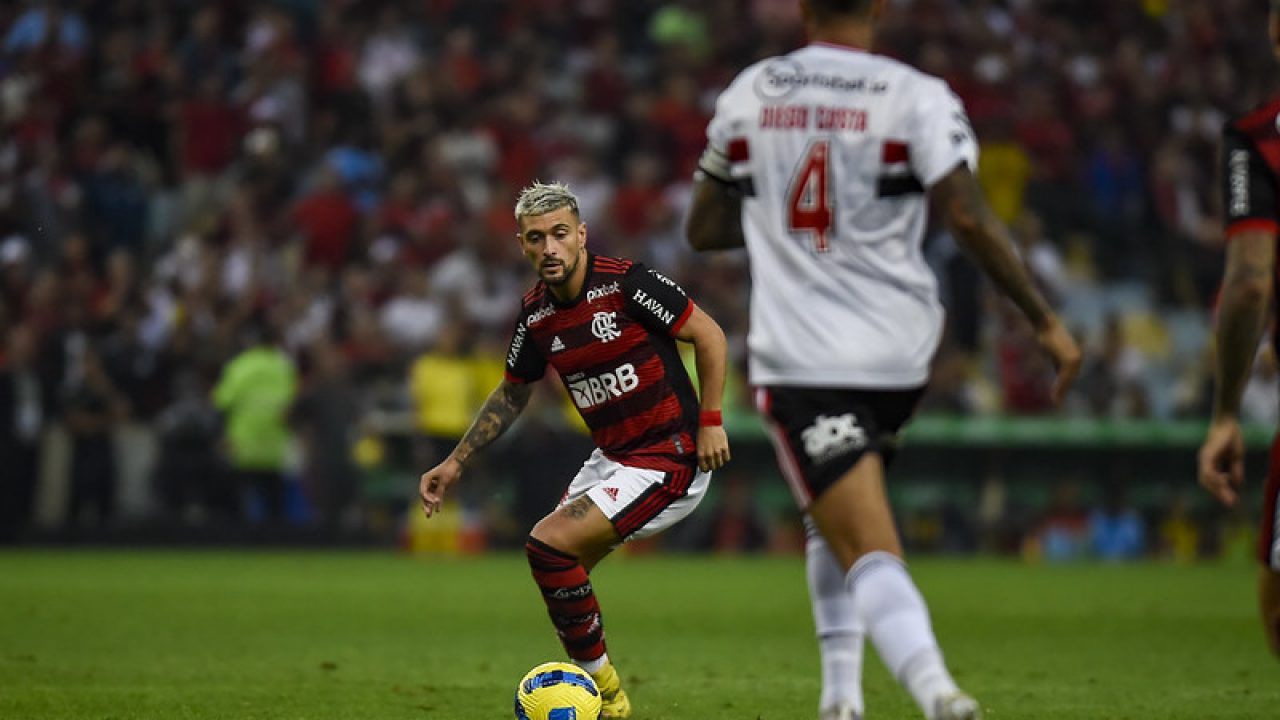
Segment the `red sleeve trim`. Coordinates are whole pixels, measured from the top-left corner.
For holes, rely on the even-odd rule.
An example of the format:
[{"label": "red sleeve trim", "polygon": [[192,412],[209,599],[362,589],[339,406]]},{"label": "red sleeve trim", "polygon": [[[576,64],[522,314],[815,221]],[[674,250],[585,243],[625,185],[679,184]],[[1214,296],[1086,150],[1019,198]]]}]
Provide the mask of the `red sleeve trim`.
[{"label": "red sleeve trim", "polygon": [[1251,134],[1263,128],[1272,126],[1276,117],[1280,98],[1271,98],[1266,104],[1256,108],[1229,124],[1234,128],[1247,134]]},{"label": "red sleeve trim", "polygon": [[529,381],[514,375],[508,370],[504,370],[504,375],[506,380],[511,383],[516,384],[528,384]]},{"label": "red sleeve trim", "polygon": [[671,328],[671,333],[673,336],[678,334],[691,315],[696,304],[690,299],[684,311]]},{"label": "red sleeve trim", "polygon": [[1225,232],[1225,237],[1228,240],[1241,233],[1253,231],[1268,232],[1274,234],[1280,234],[1280,223],[1273,219],[1261,218],[1252,218],[1237,221],[1228,225]]},{"label": "red sleeve trim", "polygon": [[909,146],[905,143],[893,141],[888,141],[884,143],[882,150],[882,162],[885,164],[892,164],[908,162],[910,159]]}]

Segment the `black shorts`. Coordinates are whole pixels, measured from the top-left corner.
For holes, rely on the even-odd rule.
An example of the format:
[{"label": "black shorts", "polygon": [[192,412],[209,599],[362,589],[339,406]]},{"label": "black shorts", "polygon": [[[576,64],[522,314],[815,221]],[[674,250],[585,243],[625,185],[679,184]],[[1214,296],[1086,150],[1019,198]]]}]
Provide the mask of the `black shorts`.
[{"label": "black shorts", "polygon": [[925,387],[902,390],[869,390],[774,386],[757,388],[755,396],[757,408],[764,419],[776,452],[780,468],[801,510],[806,510],[811,503],[857,464],[863,455],[870,452],[879,454],[887,467],[891,462],[896,448],[897,434],[913,413]]}]

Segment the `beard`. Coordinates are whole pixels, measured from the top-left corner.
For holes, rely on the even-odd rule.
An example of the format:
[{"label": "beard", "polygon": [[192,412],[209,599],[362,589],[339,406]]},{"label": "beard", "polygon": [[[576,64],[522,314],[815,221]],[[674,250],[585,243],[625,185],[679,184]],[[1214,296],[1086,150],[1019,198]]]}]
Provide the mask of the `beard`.
[{"label": "beard", "polygon": [[[580,253],[570,260],[562,261],[557,265],[553,265],[549,268],[545,267],[540,268],[540,275],[543,281],[549,286],[557,287],[566,284],[574,274],[580,262],[581,255]],[[557,269],[561,270],[559,277],[548,277],[547,271]]]}]

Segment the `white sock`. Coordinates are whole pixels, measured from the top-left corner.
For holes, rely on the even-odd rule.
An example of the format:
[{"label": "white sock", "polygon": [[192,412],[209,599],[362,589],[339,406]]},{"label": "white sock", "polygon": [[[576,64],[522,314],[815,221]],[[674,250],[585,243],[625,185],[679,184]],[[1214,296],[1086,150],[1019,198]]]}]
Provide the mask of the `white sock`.
[{"label": "white sock", "polygon": [[609,663],[607,652],[598,658],[593,660],[584,661],[579,660],[572,661],[590,674],[597,673]]},{"label": "white sock", "polygon": [[924,600],[908,574],[901,560],[888,552],[874,552],[861,557],[848,573],[847,581],[857,615],[861,619],[887,668],[910,693],[928,718],[933,718],[936,701],[940,696],[955,692],[957,688],[945,665],[934,635]]},{"label": "white sock", "polygon": [[864,629],[855,614],[853,600],[845,581],[845,574],[826,543],[814,530],[806,516],[806,528],[810,531],[806,546],[806,562],[808,583],[817,636],[819,641],[822,672],[822,687],[819,711],[843,704],[849,704],[860,714],[865,710],[861,682],[864,636]]}]

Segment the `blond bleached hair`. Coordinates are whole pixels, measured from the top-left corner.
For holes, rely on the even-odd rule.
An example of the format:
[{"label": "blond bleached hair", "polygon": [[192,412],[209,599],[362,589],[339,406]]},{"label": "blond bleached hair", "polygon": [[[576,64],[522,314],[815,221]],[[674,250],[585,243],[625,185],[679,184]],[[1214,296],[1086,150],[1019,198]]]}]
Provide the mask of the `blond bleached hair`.
[{"label": "blond bleached hair", "polygon": [[577,197],[565,184],[558,182],[547,183],[535,182],[520,192],[515,207],[514,214],[517,221],[525,217],[543,215],[564,208],[569,208],[577,219],[579,215],[579,206]]}]

